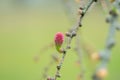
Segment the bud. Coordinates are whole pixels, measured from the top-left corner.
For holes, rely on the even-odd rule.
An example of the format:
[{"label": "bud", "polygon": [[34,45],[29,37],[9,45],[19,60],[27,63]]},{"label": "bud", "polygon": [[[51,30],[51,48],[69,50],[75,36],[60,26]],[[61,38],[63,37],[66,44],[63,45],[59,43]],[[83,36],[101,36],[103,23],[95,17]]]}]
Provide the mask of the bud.
[{"label": "bud", "polygon": [[116,0],[110,0],[111,4],[112,3]]},{"label": "bud", "polygon": [[80,0],[75,0],[76,3],[80,3]]},{"label": "bud", "polygon": [[71,37],[71,34],[68,32],[67,32],[64,34],[68,37]]},{"label": "bud", "polygon": [[47,77],[47,80],[51,80],[51,77]]},{"label": "bud", "polygon": [[83,14],[83,10],[79,9],[78,10],[78,15],[82,15]]},{"label": "bud", "polygon": [[106,68],[102,68],[98,70],[96,75],[98,75],[96,76],[102,79],[106,77],[108,73]]},{"label": "bud", "polygon": [[60,52],[61,45],[62,45],[64,40],[64,36],[61,32],[57,32],[59,33],[56,33],[54,40],[57,51]]},{"label": "bud", "polygon": [[47,76],[47,80],[56,80],[54,78],[48,77]]},{"label": "bud", "polygon": [[94,61],[101,59],[100,58],[99,54],[96,52],[95,52],[91,54],[91,59]]}]

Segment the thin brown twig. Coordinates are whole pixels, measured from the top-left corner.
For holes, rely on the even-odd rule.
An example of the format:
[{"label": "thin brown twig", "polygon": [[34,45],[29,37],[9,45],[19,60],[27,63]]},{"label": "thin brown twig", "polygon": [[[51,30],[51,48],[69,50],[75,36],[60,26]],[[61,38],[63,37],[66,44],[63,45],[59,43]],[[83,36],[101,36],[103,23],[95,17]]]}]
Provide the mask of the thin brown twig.
[{"label": "thin brown twig", "polygon": [[80,41],[80,35],[77,35],[76,38],[76,52],[78,56],[79,60],[79,62],[81,66],[80,77],[79,75],[80,79],[85,80],[85,65],[83,63],[83,57],[82,50],[80,44],[81,46]]}]

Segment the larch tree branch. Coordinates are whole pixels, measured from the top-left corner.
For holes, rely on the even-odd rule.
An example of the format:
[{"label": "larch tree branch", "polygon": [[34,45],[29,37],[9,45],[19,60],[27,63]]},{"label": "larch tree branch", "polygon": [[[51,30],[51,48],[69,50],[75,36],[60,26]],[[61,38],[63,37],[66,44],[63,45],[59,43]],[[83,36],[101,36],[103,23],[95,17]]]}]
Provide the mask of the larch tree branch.
[{"label": "larch tree branch", "polygon": [[107,66],[109,62],[111,55],[111,51],[115,44],[115,36],[116,30],[120,30],[120,25],[118,23],[118,15],[117,10],[120,10],[120,6],[119,3],[120,5],[120,0],[115,0],[113,3],[112,9],[109,11],[109,16],[106,21],[110,24],[108,36],[108,38],[107,38],[104,50],[99,53],[100,59],[101,61],[100,66],[99,64],[93,76],[93,80],[103,80],[105,76],[106,76],[108,72],[107,71]]},{"label": "larch tree branch", "polygon": [[47,80],[58,80],[56,79],[62,77],[60,75],[60,71],[64,61],[66,55],[68,50],[71,48],[70,45],[73,38],[74,37],[77,35],[77,31],[80,29],[78,28],[82,26],[82,24],[81,23],[83,18],[90,7],[94,2],[97,2],[97,0],[90,0],[86,6],[82,7],[79,8],[79,12],[80,16],[79,16],[75,26],[73,26],[67,33],[66,31],[67,41],[67,45],[64,49],[63,48],[61,52],[63,53],[62,57],[59,64],[58,64],[56,73],[55,74],[54,78],[47,78]]}]

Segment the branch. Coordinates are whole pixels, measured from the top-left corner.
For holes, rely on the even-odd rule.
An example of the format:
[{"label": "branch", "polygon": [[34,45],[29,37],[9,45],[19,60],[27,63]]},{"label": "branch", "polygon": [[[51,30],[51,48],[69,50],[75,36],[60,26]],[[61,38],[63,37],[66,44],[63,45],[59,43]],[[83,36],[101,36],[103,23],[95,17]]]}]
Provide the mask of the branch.
[{"label": "branch", "polygon": [[42,74],[42,78],[41,76],[40,80],[45,80],[48,76],[48,72],[52,66],[54,64],[59,62],[59,58],[58,55],[54,54],[51,55],[52,59],[53,60],[50,60],[49,64],[45,67],[43,73]]},{"label": "branch", "polygon": [[106,41],[105,49],[99,53],[99,54],[101,61],[100,65],[98,66],[93,76],[93,80],[103,80],[103,79],[107,74],[107,66],[111,55],[111,51],[113,47],[115,44],[115,38],[114,40],[116,30],[118,27],[118,15],[117,10],[120,9],[120,5],[118,4],[120,4],[120,0],[115,0],[113,4],[113,7],[111,11],[110,9],[109,16],[107,19],[107,21],[110,25],[108,36],[107,40]]},{"label": "branch", "polygon": [[60,70],[62,66],[67,52],[70,48],[70,45],[73,38],[74,37],[77,35],[77,32],[79,28],[79,27],[83,26],[81,24],[81,22],[86,13],[90,7],[94,2],[97,2],[97,0],[90,0],[86,6],[84,7],[80,7],[79,9],[79,13],[80,15],[76,24],[73,28],[69,29],[71,30],[67,32],[66,35],[68,37],[67,41],[67,45],[65,49],[62,50],[63,56],[62,54],[62,58],[60,62],[57,67],[57,72],[56,70],[55,77],[53,78],[49,78],[46,80],[58,80],[56,79],[60,77],[60,73],[59,75],[60,71]]},{"label": "branch", "polygon": [[76,37],[76,46],[75,50],[78,56],[80,65],[81,65],[80,68],[81,66],[81,71],[79,76],[80,80],[85,80],[85,74],[84,76],[85,72],[85,67],[83,63],[83,57],[82,50],[80,44],[81,46],[80,42],[80,38],[78,34]]}]

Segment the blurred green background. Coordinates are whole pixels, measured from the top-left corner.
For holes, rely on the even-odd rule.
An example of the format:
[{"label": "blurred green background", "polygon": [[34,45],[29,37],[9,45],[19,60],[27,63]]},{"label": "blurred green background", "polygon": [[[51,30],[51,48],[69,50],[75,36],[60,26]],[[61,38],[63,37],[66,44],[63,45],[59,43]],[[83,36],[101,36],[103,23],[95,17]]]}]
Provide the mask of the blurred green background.
[{"label": "blurred green background", "polygon": [[[62,3],[61,0],[0,0],[0,80],[40,80],[44,67],[48,64],[51,58],[49,57],[52,53],[56,52],[55,48],[51,48],[43,53],[40,53],[41,48],[42,48],[52,42],[53,42],[55,33],[57,32],[61,32],[65,33],[74,23],[76,19],[70,20],[69,16],[70,15],[66,13]],[[106,16],[103,11],[100,5],[98,4],[92,7],[88,12],[84,18],[83,22],[83,26],[81,29],[82,34],[82,38],[86,41],[94,45],[98,51],[102,50],[104,48],[106,37],[108,33],[108,31],[109,25],[105,23],[105,18]],[[113,49],[112,52],[111,60],[108,66],[109,74],[106,78],[105,80],[119,80],[120,78],[120,57],[119,59],[120,53],[120,35],[119,37],[120,32],[116,32],[116,45]],[[80,70],[80,65],[78,68],[75,64],[75,62],[78,58],[73,50],[70,50],[67,55],[62,70],[61,68],[61,73],[62,77],[57,80],[76,80]],[[86,80],[91,80],[91,76],[96,66],[85,55],[84,63],[86,67]],[[56,63],[51,69],[49,73],[51,77],[52,76],[53,76],[56,70]],[[39,62],[36,63],[34,60],[34,56],[39,53],[40,57]],[[74,46],[75,48],[74,42],[74,38],[72,44],[74,49]]]}]

